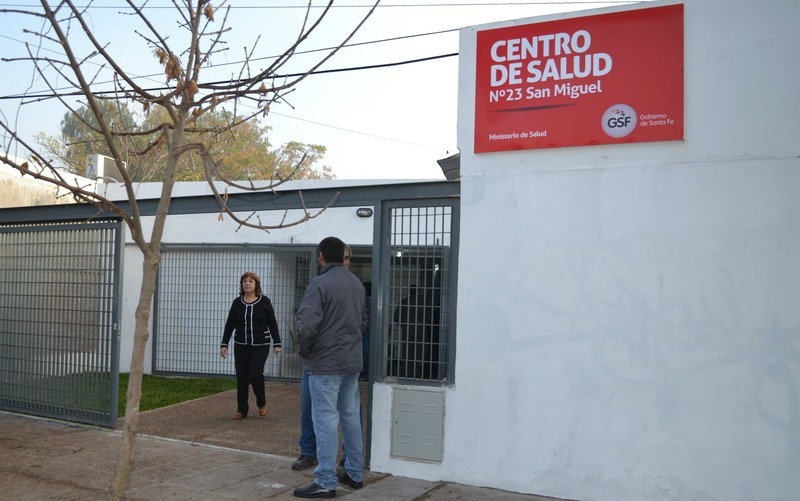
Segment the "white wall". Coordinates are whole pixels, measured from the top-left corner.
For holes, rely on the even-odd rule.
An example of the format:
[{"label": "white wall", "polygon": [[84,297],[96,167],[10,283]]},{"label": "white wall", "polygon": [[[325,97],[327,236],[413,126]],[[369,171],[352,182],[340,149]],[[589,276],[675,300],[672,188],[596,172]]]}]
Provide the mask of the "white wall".
[{"label": "white wall", "polygon": [[[372,462],[373,470],[580,500],[794,500],[800,498],[800,130],[799,3],[794,0],[755,2],[748,0],[686,0],[685,5],[685,141],[473,154],[476,28],[461,30],[458,138],[461,152],[462,200],[455,386],[446,390],[445,458],[440,466],[389,458],[391,385],[375,386]],[[519,20],[509,24],[524,24],[545,19]]]},{"label": "white wall", "polygon": [[[0,161],[0,208],[36,206],[37,205],[66,204],[75,203],[75,198],[67,195],[68,191],[49,182],[37,179],[29,175],[22,177],[19,171]],[[65,181],[90,190],[94,189],[96,185],[95,181],[63,171],[58,171]],[[5,157],[18,164],[28,161],[31,165],[34,162],[0,152],[0,157]],[[42,168],[40,173],[52,179],[53,175],[49,170]]]}]

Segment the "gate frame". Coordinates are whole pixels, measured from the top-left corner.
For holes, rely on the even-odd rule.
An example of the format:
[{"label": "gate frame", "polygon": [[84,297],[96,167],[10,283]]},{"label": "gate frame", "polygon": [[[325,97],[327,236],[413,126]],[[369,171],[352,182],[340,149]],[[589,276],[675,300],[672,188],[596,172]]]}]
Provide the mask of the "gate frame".
[{"label": "gate frame", "polygon": [[453,269],[451,278],[449,304],[450,328],[448,333],[447,374],[444,382],[421,381],[410,379],[399,381],[384,381],[391,384],[398,383],[405,387],[439,388],[452,387],[455,383],[455,359],[457,344],[457,308],[458,262],[460,239],[460,188],[453,192],[436,196],[399,199],[384,198],[375,203],[373,238],[373,261],[372,286],[373,294],[371,314],[371,324],[369,355],[366,432],[366,460],[365,465],[369,468],[371,457],[374,385],[379,374],[385,374],[386,370],[383,350],[389,334],[380,329],[380,342],[374,342],[374,325],[384,326],[388,313],[386,309],[386,286],[384,277],[388,276],[388,251],[391,246],[389,239],[391,228],[390,214],[393,207],[413,207],[437,205],[448,205],[452,207],[451,224],[451,242]]},{"label": "gate frame", "polygon": [[73,231],[107,229],[113,230],[113,238],[103,241],[103,245],[111,245],[113,249],[110,297],[104,297],[110,305],[109,323],[100,337],[102,342],[108,345],[107,365],[100,367],[91,367],[91,369],[100,369],[109,373],[109,386],[108,399],[110,408],[105,412],[97,409],[60,406],[35,401],[30,405],[6,405],[4,396],[0,401],[0,409],[32,415],[114,428],[117,423],[118,415],[117,411],[119,395],[119,344],[120,330],[122,259],[124,252],[123,226],[121,218],[90,221],[38,222],[34,221],[24,224],[16,223],[0,225],[0,233],[16,233],[54,231]]}]

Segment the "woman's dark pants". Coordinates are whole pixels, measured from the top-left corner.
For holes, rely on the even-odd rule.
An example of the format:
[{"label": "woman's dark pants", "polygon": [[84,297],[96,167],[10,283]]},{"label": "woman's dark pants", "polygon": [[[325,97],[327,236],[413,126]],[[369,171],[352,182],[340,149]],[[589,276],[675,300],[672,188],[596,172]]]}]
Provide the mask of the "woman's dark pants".
[{"label": "woman's dark pants", "polygon": [[250,386],[252,386],[258,408],[266,406],[264,378],[264,368],[269,352],[269,345],[261,346],[238,345],[235,345],[235,366],[237,385],[237,411],[247,416],[249,408],[248,401],[248,391]]}]

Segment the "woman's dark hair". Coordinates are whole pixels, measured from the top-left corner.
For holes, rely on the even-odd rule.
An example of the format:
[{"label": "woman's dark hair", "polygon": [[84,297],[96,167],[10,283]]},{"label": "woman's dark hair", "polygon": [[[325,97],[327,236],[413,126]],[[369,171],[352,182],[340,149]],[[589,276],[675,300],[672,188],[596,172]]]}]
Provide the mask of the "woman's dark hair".
[{"label": "woman's dark hair", "polygon": [[326,263],[337,263],[342,264],[344,259],[345,249],[346,246],[344,242],[338,238],[334,237],[327,237],[320,242],[317,247],[317,251],[322,254]]},{"label": "woman's dark hair", "polygon": [[260,278],[258,274],[254,272],[248,271],[243,274],[240,279],[240,296],[244,296],[245,293],[242,284],[245,278],[252,278],[255,282],[256,286],[254,291],[257,297],[263,296],[263,290],[262,292]]}]

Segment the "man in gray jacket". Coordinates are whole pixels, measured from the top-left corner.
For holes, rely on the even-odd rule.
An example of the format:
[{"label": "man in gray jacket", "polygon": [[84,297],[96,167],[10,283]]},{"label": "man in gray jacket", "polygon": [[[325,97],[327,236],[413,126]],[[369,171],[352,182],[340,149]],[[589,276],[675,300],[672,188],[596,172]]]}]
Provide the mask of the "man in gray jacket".
[{"label": "man in gray jacket", "polygon": [[[345,244],[339,238],[329,237],[322,240],[317,247],[317,257],[320,268],[319,275],[310,281],[297,314],[299,352],[304,361],[304,369],[307,373],[312,404],[312,417],[316,439],[318,464],[314,471],[316,481],[307,486],[295,489],[293,495],[303,498],[332,498],[336,496],[337,481],[356,489],[363,487],[363,449],[360,416],[360,397],[357,377],[362,368],[362,333],[365,290],[359,279],[343,266]],[[345,456],[345,471],[337,476],[336,459],[338,448],[338,427],[341,423]]]}]

